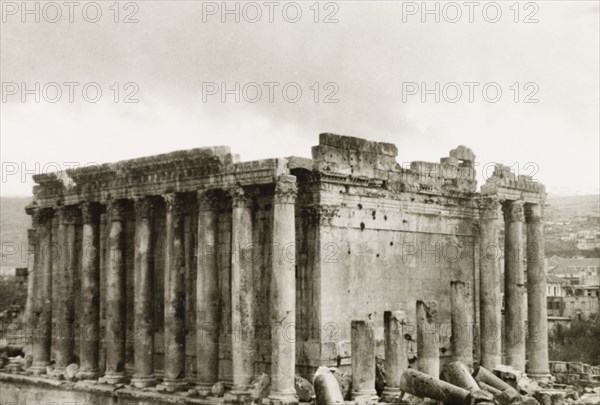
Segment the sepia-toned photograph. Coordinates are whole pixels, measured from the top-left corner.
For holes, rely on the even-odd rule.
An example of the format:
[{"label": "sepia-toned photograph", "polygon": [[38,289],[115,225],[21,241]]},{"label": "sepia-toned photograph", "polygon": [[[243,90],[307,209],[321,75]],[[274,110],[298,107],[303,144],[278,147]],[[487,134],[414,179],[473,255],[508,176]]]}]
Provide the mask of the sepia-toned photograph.
[{"label": "sepia-toned photograph", "polygon": [[264,0],[0,0],[0,245],[0,405],[600,405],[600,0],[416,0]]}]

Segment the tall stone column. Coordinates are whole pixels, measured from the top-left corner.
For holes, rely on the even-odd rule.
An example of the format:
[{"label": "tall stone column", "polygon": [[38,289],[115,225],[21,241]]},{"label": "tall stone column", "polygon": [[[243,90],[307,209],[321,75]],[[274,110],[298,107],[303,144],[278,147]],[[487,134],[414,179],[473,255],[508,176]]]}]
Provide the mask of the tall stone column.
[{"label": "tall stone column", "polygon": [[480,288],[479,296],[480,302],[480,314],[479,329],[481,358],[480,362],[482,366],[490,370],[501,363],[502,300],[501,289],[501,275],[499,265],[502,251],[499,245],[499,217],[501,205],[495,197],[488,197],[481,200],[480,211],[479,241],[480,249],[479,261],[480,272],[479,276]]},{"label": "tall stone column", "polygon": [[232,215],[231,260],[231,297],[232,319],[232,353],[233,387],[230,400],[241,401],[248,395],[254,375],[254,370],[256,353],[255,340],[255,321],[254,317],[255,305],[253,278],[252,211],[252,201],[242,187],[237,187],[230,191],[233,206]]},{"label": "tall stone column", "polygon": [[470,286],[466,283],[461,281],[451,281],[451,340],[452,356],[453,360],[462,362],[470,368],[473,366],[473,336],[472,332],[473,322],[473,316]]},{"label": "tall stone column", "polygon": [[83,226],[82,235],[82,254],[80,283],[81,293],[81,304],[80,327],[81,332],[80,347],[80,368],[77,376],[81,379],[95,379],[100,375],[99,364],[99,350],[100,316],[99,312],[100,302],[99,298],[100,288],[100,237],[99,232],[101,208],[99,204],[87,202],[81,205]]},{"label": "tall stone column", "polygon": [[527,204],[525,212],[527,228],[527,298],[529,338],[527,342],[528,374],[531,378],[541,381],[546,381],[550,380],[548,345],[547,302],[546,293],[546,277],[544,243],[543,209],[541,204]]},{"label": "tall stone column", "polygon": [[418,300],[416,304],[417,347],[417,364],[418,370],[435,378],[439,378],[440,371],[439,348],[439,334],[437,330],[438,315],[437,304],[435,301],[424,301]]},{"label": "tall stone column", "polygon": [[506,327],[505,338],[505,348],[507,364],[523,372],[525,371],[525,315],[526,311],[523,263],[523,227],[524,217],[522,201],[506,201],[503,206],[505,223],[505,276],[504,280],[505,306],[505,323]]},{"label": "tall stone column", "polygon": [[211,391],[212,386],[218,382],[219,374],[220,307],[219,272],[217,252],[218,206],[218,199],[213,192],[204,190],[197,193],[198,211],[197,259],[196,320],[197,327],[196,334],[197,391],[200,396],[207,396]]},{"label": "tall stone column", "polygon": [[125,373],[126,331],[125,325],[126,317],[125,307],[126,299],[125,254],[125,221],[127,212],[126,201],[122,200],[115,200],[109,204],[109,219],[110,223],[109,244],[110,257],[106,271],[106,284],[105,288],[106,294],[106,339],[106,370],[102,381],[111,384],[126,382],[127,378]]},{"label": "tall stone column", "polygon": [[76,274],[78,269],[78,253],[76,249],[76,228],[79,224],[80,218],[79,208],[74,206],[65,206],[58,209],[59,220],[58,235],[60,243],[60,270],[56,277],[59,291],[54,295],[53,299],[56,303],[56,313],[55,350],[55,368],[54,372],[58,375],[64,373],[65,369],[74,359],[74,298]]},{"label": "tall stone column", "polygon": [[352,378],[352,399],[354,400],[360,397],[370,397],[373,401],[377,396],[375,385],[376,366],[375,359],[375,346],[373,324],[372,320],[353,320],[351,323],[351,356]]},{"label": "tall stone column", "polygon": [[153,208],[152,200],[148,197],[142,197],[134,200],[135,214],[135,245],[134,268],[134,365],[135,371],[131,383],[135,387],[142,388],[156,385],[156,380],[154,376],[154,330],[153,326],[154,316],[154,276],[152,222]]},{"label": "tall stone column", "polygon": [[271,328],[273,332],[271,336],[271,381],[269,398],[273,403],[284,404],[298,404],[295,387],[296,292],[295,265],[296,247],[295,236],[295,201],[297,194],[296,178],[292,176],[280,176],[275,186],[273,210],[273,245],[272,252],[273,258],[270,284]]},{"label": "tall stone column", "polygon": [[408,358],[407,343],[403,331],[403,326],[406,322],[406,317],[404,311],[384,311],[384,337],[386,384],[382,394],[382,402],[397,403],[401,393],[400,386],[401,376],[404,371],[408,369]]},{"label": "tall stone column", "polygon": [[52,264],[54,256],[54,252],[52,240],[52,220],[54,213],[52,209],[40,209],[34,214],[38,218],[34,221],[38,223],[37,232],[37,239],[36,272],[39,272],[36,285],[36,297],[33,302],[32,323],[33,332],[32,347],[32,356],[33,360],[30,370],[33,374],[42,374],[46,372],[46,367],[50,364],[51,344],[52,312]]},{"label": "tall stone column", "polygon": [[[33,321],[34,302],[34,298],[37,293],[37,285],[39,285],[39,272],[36,273],[36,255],[37,235],[37,231],[39,215],[37,213],[38,209],[27,209],[27,213],[32,216],[32,228],[27,230],[27,267],[28,271],[27,288],[27,295],[24,316],[24,320],[26,324],[31,326]],[[33,333],[32,329],[27,331]]]},{"label": "tall stone column", "polygon": [[165,321],[164,332],[165,353],[164,362],[164,379],[157,389],[172,392],[182,390],[187,388],[188,383],[185,379],[185,267],[183,203],[179,195],[172,193],[163,195],[166,207],[165,267],[164,302],[164,317]]}]

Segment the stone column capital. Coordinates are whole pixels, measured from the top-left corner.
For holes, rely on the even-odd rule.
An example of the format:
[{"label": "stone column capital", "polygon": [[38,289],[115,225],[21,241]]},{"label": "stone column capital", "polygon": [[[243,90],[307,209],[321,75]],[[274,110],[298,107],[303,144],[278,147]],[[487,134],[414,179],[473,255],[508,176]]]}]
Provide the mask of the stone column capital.
[{"label": "stone column capital", "polygon": [[296,180],[295,176],[289,176],[280,176],[277,180],[275,184],[274,197],[274,202],[277,204],[294,204],[297,196],[297,189]]},{"label": "stone column capital", "polygon": [[134,197],[134,205],[135,213],[136,217],[141,218],[149,218],[152,216],[152,212],[154,207],[154,202],[150,197],[144,196]]},{"label": "stone column capital", "polygon": [[165,208],[169,211],[177,213],[182,213],[184,206],[181,196],[176,193],[167,193],[162,195],[162,197],[165,203]]},{"label": "stone column capital", "polygon": [[480,215],[480,219],[498,219],[501,205],[497,197],[485,197],[478,200],[479,211]]},{"label": "stone column capital", "polygon": [[197,195],[198,211],[214,211],[218,209],[220,200],[215,190],[197,190]]},{"label": "stone column capital", "polygon": [[32,226],[35,228],[40,224],[43,222],[44,218],[43,212],[41,209],[35,208],[33,209],[28,209],[26,210],[27,214],[31,216]]},{"label": "stone column capital", "polygon": [[35,227],[40,221],[42,213],[42,210],[36,205],[33,204],[26,206],[25,209],[26,214],[31,216],[32,218],[32,225]]},{"label": "stone column capital", "polygon": [[320,205],[315,208],[315,213],[317,221],[321,225],[330,225],[333,218],[337,215],[339,211],[339,207],[335,206],[327,205]]},{"label": "stone column capital", "polygon": [[50,219],[54,216],[54,209],[50,208],[41,208],[37,207],[26,207],[26,213],[32,217],[32,226],[36,227]]},{"label": "stone column capital", "polygon": [[81,212],[82,220],[84,224],[90,224],[98,222],[101,210],[101,205],[96,202],[85,202],[81,204]]},{"label": "stone column capital", "polygon": [[512,200],[506,201],[503,205],[503,210],[504,218],[505,222],[524,222],[524,202],[520,200]]},{"label": "stone column capital", "polygon": [[232,188],[228,190],[228,194],[231,196],[233,208],[246,208],[250,207],[252,202],[251,197],[245,189],[241,186],[237,186]]},{"label": "stone column capital", "polygon": [[536,204],[530,203],[532,204],[525,204],[525,218],[527,223],[534,223],[541,222],[543,218],[543,204]]},{"label": "stone column capital", "polygon": [[78,206],[72,205],[67,206],[62,206],[57,209],[58,217],[60,223],[67,225],[75,225],[81,223],[81,212]]},{"label": "stone column capital", "polygon": [[126,200],[113,200],[108,203],[108,207],[109,213],[111,220],[121,221],[125,220],[127,213]]}]

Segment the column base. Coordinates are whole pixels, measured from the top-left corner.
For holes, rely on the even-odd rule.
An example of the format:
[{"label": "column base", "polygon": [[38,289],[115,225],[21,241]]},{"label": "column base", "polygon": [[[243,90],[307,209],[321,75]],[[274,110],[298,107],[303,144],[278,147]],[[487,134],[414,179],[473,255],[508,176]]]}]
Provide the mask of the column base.
[{"label": "column base", "polygon": [[285,392],[276,392],[270,393],[268,397],[266,402],[271,405],[297,405],[299,401],[295,390],[290,390]]},{"label": "column base", "polygon": [[189,386],[189,383],[183,379],[164,379],[162,383],[156,386],[157,391],[164,392],[174,392],[186,390]]},{"label": "column base", "polygon": [[94,380],[98,379],[101,375],[101,371],[98,369],[84,370],[86,369],[80,369],[76,374],[76,378],[80,380]]},{"label": "column base", "polygon": [[251,402],[251,397],[250,392],[253,386],[236,386],[238,387],[233,387],[231,391],[225,393],[224,398],[224,402],[227,404],[245,404]]},{"label": "column base", "polygon": [[157,385],[158,384],[158,380],[152,375],[146,376],[137,376],[134,374],[132,378],[130,383],[132,387],[139,388],[144,388],[153,387]]},{"label": "column base", "polygon": [[39,363],[37,364],[33,364],[27,371],[34,375],[42,375],[47,373],[47,368],[49,365],[49,363]]},{"label": "column base", "polygon": [[108,373],[103,376],[99,380],[100,383],[109,384],[122,384],[128,382],[129,379],[127,375],[123,372],[119,372],[117,373]]},{"label": "column base", "polygon": [[60,368],[55,368],[49,372],[47,372],[48,376],[59,380],[63,380],[65,377],[65,371],[66,371],[65,367],[58,367]]},{"label": "column base", "polygon": [[385,387],[382,393],[381,400],[382,402],[395,403],[400,399],[402,393],[399,387],[391,387],[385,386]]},{"label": "column base", "polygon": [[194,390],[196,395],[200,396],[200,397],[204,398],[208,397],[212,395],[212,388],[214,384],[212,383],[196,383],[196,386]]},{"label": "column base", "polygon": [[548,372],[529,372],[525,374],[528,376],[528,377],[536,382],[543,382],[541,383],[549,382],[553,379],[552,375]]},{"label": "column base", "polygon": [[378,397],[376,392],[373,388],[373,390],[352,391],[351,395],[351,399],[357,403],[364,404],[376,404],[378,401]]}]

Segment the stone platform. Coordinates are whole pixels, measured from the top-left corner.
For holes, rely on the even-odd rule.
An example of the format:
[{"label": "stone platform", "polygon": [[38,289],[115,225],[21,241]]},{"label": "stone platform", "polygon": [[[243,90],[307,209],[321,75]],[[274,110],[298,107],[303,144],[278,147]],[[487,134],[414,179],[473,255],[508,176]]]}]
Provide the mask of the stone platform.
[{"label": "stone platform", "polygon": [[48,404],[59,404],[110,405],[125,405],[192,404],[203,405],[224,403],[223,398],[201,398],[190,396],[186,393],[169,394],[157,392],[156,389],[139,389],[124,385],[101,384],[95,381],[81,381],[77,382],[63,381],[58,381],[54,379],[17,374],[0,373],[0,390],[2,394],[2,404],[20,405],[41,403]]}]

